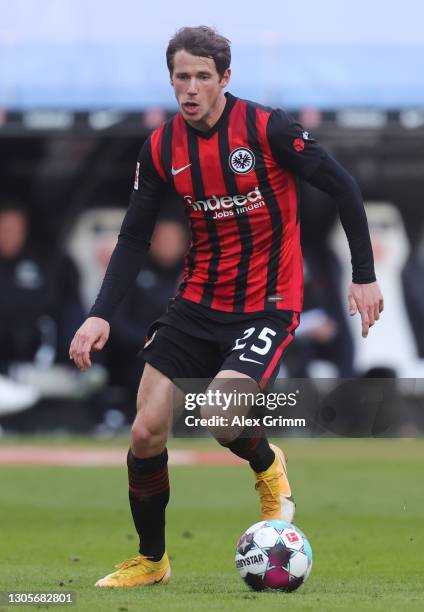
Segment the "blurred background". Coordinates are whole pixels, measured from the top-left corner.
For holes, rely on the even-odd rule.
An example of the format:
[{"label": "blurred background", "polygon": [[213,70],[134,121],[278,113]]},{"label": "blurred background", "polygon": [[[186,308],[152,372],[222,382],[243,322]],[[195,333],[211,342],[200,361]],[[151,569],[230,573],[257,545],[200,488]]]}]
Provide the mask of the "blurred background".
[{"label": "blurred background", "polygon": [[341,378],[391,379],[394,412],[403,411],[396,432],[407,436],[424,430],[424,205],[424,5],[417,0],[404,0],[401,7],[392,0],[335,4],[332,0],[296,4],[270,0],[263,6],[249,0],[240,5],[219,0],[208,7],[192,1],[156,4],[133,0],[109,4],[95,0],[46,0],[41,4],[32,0],[0,1],[0,424],[3,433],[43,431],[88,431],[100,436],[113,435],[133,419],[135,395],[142,367],[137,355],[149,324],[162,313],[179,282],[188,236],[183,209],[170,193],[163,204],[149,254],[144,261],[135,287],[114,316],[110,341],[89,372],[80,373],[69,365],[68,345],[95,298],[117,236],[132,187],[136,156],[147,135],[177,110],[164,59],[168,40],[180,26],[204,24],[214,26],[232,41],[233,73],[230,91],[237,96],[288,109],[358,179],[366,204],[378,277],[385,299],[385,314],[366,340],[361,339],[360,320],[348,318],[346,294],[351,274],[348,247],[332,200],[306,184],[302,186],[302,241],[305,263],[305,314],[279,376],[310,379]]}]

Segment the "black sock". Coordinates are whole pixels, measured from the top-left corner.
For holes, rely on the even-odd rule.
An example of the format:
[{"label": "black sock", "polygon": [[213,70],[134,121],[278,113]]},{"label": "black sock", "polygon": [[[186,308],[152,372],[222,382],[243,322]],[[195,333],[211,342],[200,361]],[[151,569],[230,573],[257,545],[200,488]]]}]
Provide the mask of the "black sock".
[{"label": "black sock", "polygon": [[255,435],[252,431],[251,437],[246,437],[248,434],[246,429],[243,434],[228,444],[221,444],[230,449],[233,453],[241,458],[248,460],[251,468],[256,472],[262,472],[269,468],[272,464],[275,458],[274,452],[269,445],[268,441],[262,431],[256,433]]},{"label": "black sock", "polygon": [[129,500],[134,523],[140,539],[139,553],[157,561],[161,559],[165,551],[165,510],[169,500],[168,456],[166,448],[160,455],[144,459],[137,458],[130,449],[127,456],[129,488]]}]

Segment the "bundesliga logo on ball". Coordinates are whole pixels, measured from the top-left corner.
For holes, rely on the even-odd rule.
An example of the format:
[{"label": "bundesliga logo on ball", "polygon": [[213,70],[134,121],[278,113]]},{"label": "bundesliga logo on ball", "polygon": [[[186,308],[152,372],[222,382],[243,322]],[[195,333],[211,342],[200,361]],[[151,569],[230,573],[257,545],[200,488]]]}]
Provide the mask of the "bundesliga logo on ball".
[{"label": "bundesliga logo on ball", "polygon": [[312,566],[312,549],[305,535],[297,528],[291,524],[278,520],[261,521],[253,525],[243,534],[238,543],[236,551],[235,562],[241,577],[252,589],[259,591],[268,589],[288,592],[296,590],[308,579]]}]

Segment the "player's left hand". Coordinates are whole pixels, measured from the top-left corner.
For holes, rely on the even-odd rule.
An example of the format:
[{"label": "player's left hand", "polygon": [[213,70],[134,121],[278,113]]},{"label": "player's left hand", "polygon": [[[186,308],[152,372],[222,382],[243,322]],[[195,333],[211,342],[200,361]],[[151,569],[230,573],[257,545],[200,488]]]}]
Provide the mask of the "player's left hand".
[{"label": "player's left hand", "polygon": [[362,337],[366,338],[370,327],[379,319],[384,307],[384,302],[382,293],[377,282],[365,284],[361,284],[351,283],[348,294],[349,313],[352,317],[359,311],[362,323]]}]

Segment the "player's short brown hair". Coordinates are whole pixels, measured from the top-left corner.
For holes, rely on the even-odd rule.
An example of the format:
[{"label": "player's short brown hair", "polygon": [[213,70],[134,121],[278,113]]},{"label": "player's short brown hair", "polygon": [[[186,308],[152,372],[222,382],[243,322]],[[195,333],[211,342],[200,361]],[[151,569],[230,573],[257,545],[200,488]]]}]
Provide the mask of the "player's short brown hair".
[{"label": "player's short brown hair", "polygon": [[213,29],[207,26],[198,26],[196,27],[184,27],[177,31],[170,41],[166,53],[167,64],[171,77],[173,72],[173,62],[175,53],[181,50],[185,50],[195,56],[212,58],[214,60],[218,74],[222,77],[226,69],[230,66],[231,56],[230,41],[226,38],[218,33]]}]

